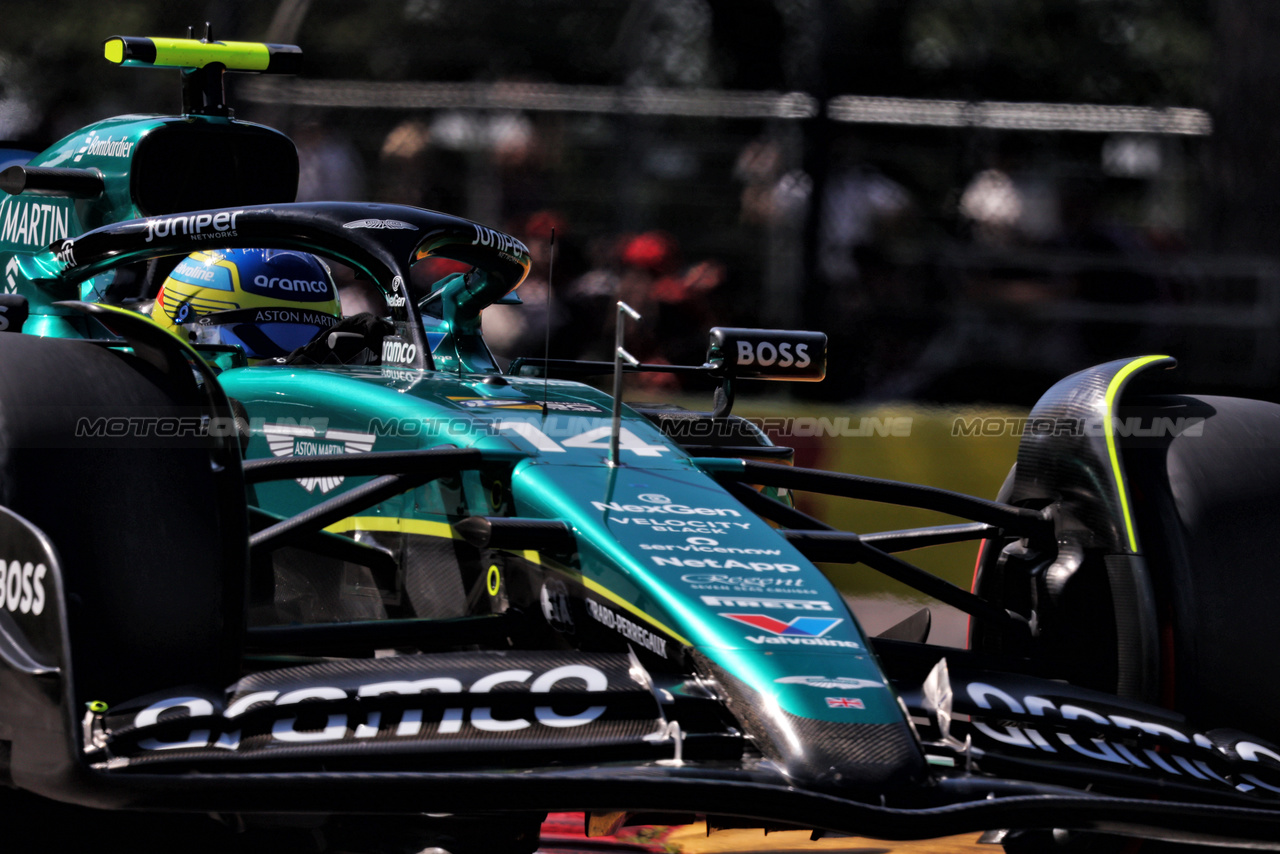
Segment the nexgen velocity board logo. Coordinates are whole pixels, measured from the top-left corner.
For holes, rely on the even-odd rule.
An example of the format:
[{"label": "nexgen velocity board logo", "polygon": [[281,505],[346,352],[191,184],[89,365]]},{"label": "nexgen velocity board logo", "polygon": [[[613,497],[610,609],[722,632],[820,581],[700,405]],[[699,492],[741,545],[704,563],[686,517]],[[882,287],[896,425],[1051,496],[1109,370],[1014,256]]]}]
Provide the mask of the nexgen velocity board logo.
[{"label": "nexgen velocity board logo", "polygon": [[722,613],[722,616],[778,636],[801,638],[821,638],[842,621],[842,618],[830,618],[803,616],[798,616],[786,622],[772,616],[761,614],[744,614]]}]

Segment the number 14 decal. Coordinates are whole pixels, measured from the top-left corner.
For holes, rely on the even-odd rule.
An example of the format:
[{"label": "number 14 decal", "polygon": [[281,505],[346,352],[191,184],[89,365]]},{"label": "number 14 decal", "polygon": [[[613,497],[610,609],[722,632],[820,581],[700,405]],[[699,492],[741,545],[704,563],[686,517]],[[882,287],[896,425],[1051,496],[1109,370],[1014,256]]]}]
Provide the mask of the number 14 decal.
[{"label": "number 14 decal", "polygon": [[[494,425],[500,430],[514,433],[534,446],[539,452],[556,453],[564,452],[566,448],[587,448],[608,451],[610,430],[609,426],[601,426],[563,440],[558,443],[533,424],[525,421],[502,421]],[[625,427],[621,427],[619,438],[619,448],[623,451],[630,451],[642,457],[659,457],[664,452],[672,450],[666,446],[649,444]]]}]

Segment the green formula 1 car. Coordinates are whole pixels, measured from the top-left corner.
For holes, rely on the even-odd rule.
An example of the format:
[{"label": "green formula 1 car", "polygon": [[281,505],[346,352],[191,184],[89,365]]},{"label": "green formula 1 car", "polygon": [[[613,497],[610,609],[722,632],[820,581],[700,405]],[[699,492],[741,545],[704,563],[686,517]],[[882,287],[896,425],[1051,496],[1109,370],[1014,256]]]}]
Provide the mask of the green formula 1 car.
[{"label": "green formula 1 car", "polygon": [[[827,354],[821,332],[713,328],[704,365],[631,365],[621,333],[614,364],[519,359],[503,372],[481,338],[481,310],[512,298],[531,265],[527,247],[506,233],[450,215],[392,204],[296,203],[297,151],[278,131],[233,120],[221,94],[224,71],[295,72],[299,51],[287,46],[120,37],[105,43],[114,63],[181,69],[185,115],[120,117],[93,124],[0,176],[0,573],[0,784],[0,814],[8,834],[39,833],[48,841],[195,849],[532,851],[547,811],[583,811],[592,834],[646,821],[792,829],[899,839],[993,829],[1011,851],[1061,844],[1104,850],[1122,837],[1256,847],[1280,845],[1280,628],[1272,613],[1280,584],[1271,536],[1280,520],[1280,406],[1252,401],[1154,393],[1141,385],[1168,357],[1122,359],[1061,380],[1032,411],[1014,468],[996,501],[852,474],[805,470],[730,407],[740,381],[822,379]],[[927,646],[928,612],[869,638],[815,562],[856,564],[906,583],[971,615],[968,649]],[[964,521],[890,533],[842,532],[795,509],[793,490],[923,507]],[[704,375],[719,384],[711,411],[625,407],[617,396],[623,372],[661,369]],[[910,549],[969,540],[983,543],[972,591],[931,576],[898,557]],[[462,269],[414,291],[417,266],[443,257]],[[613,396],[573,379],[615,373]],[[344,316],[349,291],[372,309]]]}]

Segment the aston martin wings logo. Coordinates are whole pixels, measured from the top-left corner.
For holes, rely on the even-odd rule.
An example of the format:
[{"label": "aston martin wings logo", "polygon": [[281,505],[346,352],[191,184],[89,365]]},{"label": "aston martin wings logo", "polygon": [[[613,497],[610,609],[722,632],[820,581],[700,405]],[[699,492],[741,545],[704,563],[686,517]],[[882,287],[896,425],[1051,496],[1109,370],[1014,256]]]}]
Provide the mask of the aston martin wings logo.
[{"label": "aston martin wings logo", "polygon": [[405,230],[418,230],[417,226],[406,222],[388,219],[365,219],[346,223],[342,226],[346,229],[382,229]]},{"label": "aston martin wings logo", "polygon": [[776,679],[775,683],[788,684],[799,684],[817,688],[851,690],[883,687],[883,683],[872,680],[850,677],[798,676],[790,676]]},{"label": "aston martin wings logo", "polygon": [[[376,435],[342,430],[328,430],[318,437],[316,427],[279,424],[264,424],[262,430],[272,454],[277,457],[298,456],[323,456],[353,453],[363,453],[371,450],[376,440]],[[318,488],[322,494],[333,490],[345,480],[342,476],[298,478],[297,483],[309,492],[313,492]]]}]

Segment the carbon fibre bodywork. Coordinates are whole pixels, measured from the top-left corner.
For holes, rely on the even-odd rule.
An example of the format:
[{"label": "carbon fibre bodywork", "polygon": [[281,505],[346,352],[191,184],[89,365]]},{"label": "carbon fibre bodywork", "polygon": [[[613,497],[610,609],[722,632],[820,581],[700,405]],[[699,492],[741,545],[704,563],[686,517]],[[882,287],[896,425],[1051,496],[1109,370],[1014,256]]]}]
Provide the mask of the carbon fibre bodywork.
[{"label": "carbon fibre bodywork", "polygon": [[[0,216],[0,258],[32,313],[24,335],[0,335],[0,781],[58,801],[105,808],[269,816],[450,813],[526,817],[549,810],[734,816],[734,821],[894,838],[924,837],[990,827],[1064,828],[1280,847],[1280,750],[1270,709],[1239,715],[1259,737],[1228,729],[1250,686],[1223,685],[1187,627],[1214,625],[1237,651],[1250,648],[1248,628],[1233,633],[1195,604],[1201,591],[1226,610],[1234,590],[1217,554],[1263,565],[1265,539],[1232,529],[1228,479],[1255,468],[1247,483],[1272,508],[1267,478],[1280,468],[1279,415],[1262,403],[1125,398],[1127,383],[1173,360],[1156,356],[1111,362],[1062,380],[1033,411],[1012,476],[995,502],[924,486],[790,467],[790,452],[729,416],[734,382],[750,378],[816,380],[826,364],[820,332],[713,329],[706,365],[637,367],[705,374],[720,383],[714,413],[636,410],[573,377],[602,366],[523,359],[504,374],[482,340],[480,310],[512,293],[529,270],[530,253],[515,237],[458,217],[397,205],[284,202],[281,186],[198,210],[149,208],[128,159],[159,150],[172,120],[131,117],[70,136],[21,174],[48,186],[14,194]],[[387,329],[355,364],[297,359],[249,366],[238,352],[195,347],[113,300],[129,271],[199,250],[239,247],[310,251],[344,263],[376,288]],[[974,619],[969,650],[927,646],[927,618],[869,638],[817,563],[861,563],[965,611]],[[925,508],[970,522],[879,534],[838,531],[796,509],[786,496],[796,489]],[[984,547],[972,592],[930,576],[897,556],[913,547],[977,539]],[[39,475],[116,495],[78,525]],[[466,265],[419,297],[408,286],[415,263],[442,257]],[[200,113],[181,133],[238,134],[232,119]],[[79,152],[101,175],[54,172]],[[128,533],[133,518],[156,520],[153,543]],[[246,144],[278,145],[271,131],[244,129]],[[1247,461],[1233,455],[1251,432],[1260,450]],[[1227,699],[1203,703],[1188,686],[1210,688]],[[60,201],[31,219],[49,186]],[[101,185],[92,203],[68,201]]]}]

